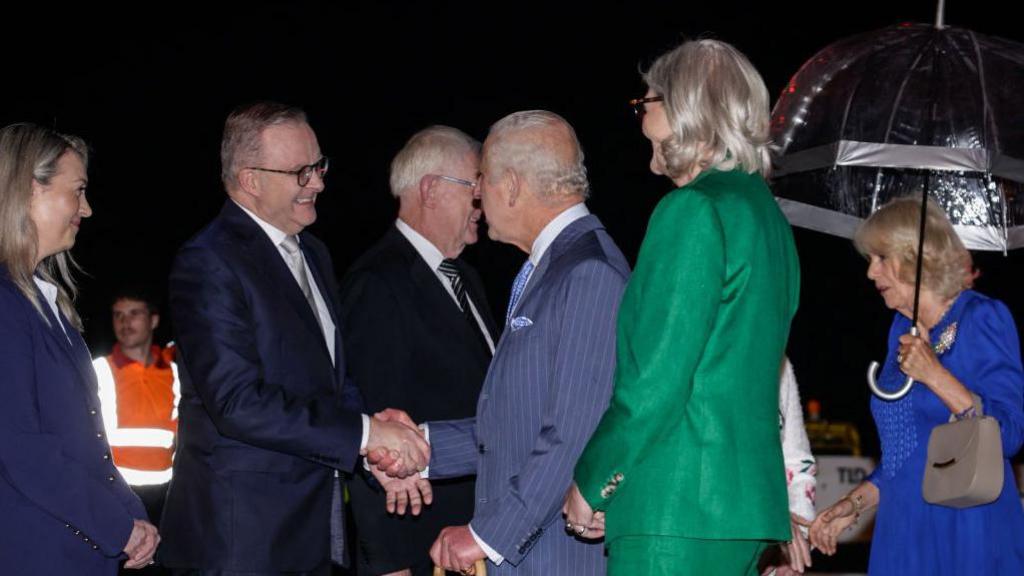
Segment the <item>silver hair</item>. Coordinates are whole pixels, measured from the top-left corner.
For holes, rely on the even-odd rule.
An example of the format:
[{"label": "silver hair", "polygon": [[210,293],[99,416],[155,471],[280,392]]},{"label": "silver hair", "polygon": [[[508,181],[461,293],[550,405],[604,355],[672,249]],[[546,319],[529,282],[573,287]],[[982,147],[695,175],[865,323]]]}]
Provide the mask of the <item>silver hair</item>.
[{"label": "silver hair", "polygon": [[391,194],[398,199],[406,190],[418,187],[419,183],[424,176],[437,173],[450,163],[458,161],[468,153],[479,155],[481,146],[479,142],[460,130],[447,126],[433,125],[414,134],[392,160],[389,181]]},{"label": "silver hair", "polygon": [[261,136],[263,131],[270,126],[291,123],[303,124],[308,123],[305,113],[299,108],[271,101],[261,101],[241,106],[233,110],[226,119],[221,146],[221,177],[225,188],[229,190],[236,189],[239,184],[237,175],[240,170],[259,161],[261,150]]},{"label": "silver hair", "polygon": [[[488,138],[490,142],[488,149],[491,172],[496,176],[512,167],[527,180],[542,198],[549,199],[577,196],[585,199],[589,197],[590,188],[582,149],[573,127],[563,118],[552,112],[541,110],[530,110],[513,113],[501,119],[491,126]],[[545,146],[541,139],[518,136],[524,132],[540,128],[560,128],[567,131],[573,147],[572,158],[560,158]]]},{"label": "silver hair", "polygon": [[703,39],[684,43],[659,57],[642,77],[653,93],[661,96],[672,135],[661,143],[668,176],[675,178],[692,173],[695,167],[728,170],[739,168],[749,173],[758,172],[767,177],[770,169],[769,148],[769,97],[764,81],[748,59],[732,45],[717,40]]}]

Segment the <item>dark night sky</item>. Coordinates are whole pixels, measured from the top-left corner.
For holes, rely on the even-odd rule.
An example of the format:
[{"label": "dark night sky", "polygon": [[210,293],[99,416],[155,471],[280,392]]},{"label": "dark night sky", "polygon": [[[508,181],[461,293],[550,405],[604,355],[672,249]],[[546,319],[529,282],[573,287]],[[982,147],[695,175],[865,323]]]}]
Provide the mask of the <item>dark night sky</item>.
[{"label": "dark night sky", "polygon": [[[517,109],[546,108],[562,114],[575,126],[586,151],[593,190],[591,205],[630,259],[635,258],[650,211],[671,183],[647,173],[649,148],[625,102],[644,91],[636,69],[686,37],[709,35],[738,45],[761,71],[774,97],[803,62],[827,44],[849,35],[905,21],[932,22],[934,1],[800,2],[609,2],[598,9],[596,3],[465,2],[369,3],[133,3],[120,8],[33,8],[0,16],[0,49],[5,56],[0,124],[30,120],[83,136],[93,147],[89,196],[96,215],[82,226],[74,252],[87,272],[79,306],[87,321],[87,338],[98,353],[110,346],[108,295],[115,284],[144,278],[162,292],[175,249],[217,213],[224,199],[219,183],[218,141],[225,114],[240,102],[266,97],[304,106],[333,165],[312,231],[329,243],[339,274],[392,223],[395,207],[386,189],[389,160],[410,134],[431,123],[451,124],[483,139],[491,122]],[[827,415],[858,421],[866,443],[874,445],[862,375],[869,359],[882,357],[890,316],[863,275],[865,265],[846,240],[797,230],[803,271],[802,302],[789,347],[805,396],[822,398]],[[946,23],[1019,41],[1024,38],[1002,2],[950,0]],[[512,276],[524,257],[514,249],[484,240],[465,254],[484,274],[494,308],[503,308]],[[1019,319],[1024,318],[1024,301],[1013,273],[1024,257],[983,255],[980,289],[1008,301]]]}]

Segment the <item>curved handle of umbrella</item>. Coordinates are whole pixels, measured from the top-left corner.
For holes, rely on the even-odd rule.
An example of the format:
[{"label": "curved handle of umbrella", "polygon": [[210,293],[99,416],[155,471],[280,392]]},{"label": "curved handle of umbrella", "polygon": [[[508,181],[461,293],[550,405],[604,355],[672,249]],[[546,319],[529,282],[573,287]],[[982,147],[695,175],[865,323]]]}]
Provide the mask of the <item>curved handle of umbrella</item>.
[{"label": "curved handle of umbrella", "polygon": [[[483,560],[478,560],[475,564],[474,576],[486,576],[487,573],[486,564]],[[445,570],[441,567],[435,565],[433,572],[433,576],[445,576]]]},{"label": "curved handle of umbrella", "polygon": [[902,387],[893,392],[887,392],[878,387],[876,381],[876,375],[880,365],[877,361],[872,361],[869,366],[867,372],[867,380],[869,387],[874,394],[884,400],[891,401],[900,399],[909,392],[915,380],[908,376]]},{"label": "curved handle of umbrella", "polygon": [[[891,401],[897,400],[908,394],[914,383],[914,379],[908,375],[903,386],[892,392],[887,392],[878,387],[876,379],[877,372],[880,366],[878,362],[872,361],[869,366],[867,372],[867,381],[870,389],[875,395],[884,400]],[[911,329],[910,334],[916,336],[920,333],[916,326]]]}]

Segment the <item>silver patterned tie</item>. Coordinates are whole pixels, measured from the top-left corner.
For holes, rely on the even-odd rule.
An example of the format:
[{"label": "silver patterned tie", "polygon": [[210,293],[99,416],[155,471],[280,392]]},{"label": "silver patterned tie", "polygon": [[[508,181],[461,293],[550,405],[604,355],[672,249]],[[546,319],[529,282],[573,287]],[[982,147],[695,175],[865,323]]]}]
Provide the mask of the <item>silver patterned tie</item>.
[{"label": "silver patterned tie", "polygon": [[323,333],[323,327],[320,319],[316,302],[311,289],[306,271],[305,262],[296,237],[289,235],[280,244],[288,256],[288,261],[289,267],[308,303],[319,328]]},{"label": "silver patterned tie", "polygon": [[[345,538],[343,520],[343,509],[340,479],[336,470],[331,479],[332,488],[330,518],[330,554],[332,562],[343,566],[347,565],[347,560],[344,545]],[[280,244],[286,253],[288,265],[310,307],[322,335],[323,328],[306,271],[305,263],[296,236],[287,236]]]}]

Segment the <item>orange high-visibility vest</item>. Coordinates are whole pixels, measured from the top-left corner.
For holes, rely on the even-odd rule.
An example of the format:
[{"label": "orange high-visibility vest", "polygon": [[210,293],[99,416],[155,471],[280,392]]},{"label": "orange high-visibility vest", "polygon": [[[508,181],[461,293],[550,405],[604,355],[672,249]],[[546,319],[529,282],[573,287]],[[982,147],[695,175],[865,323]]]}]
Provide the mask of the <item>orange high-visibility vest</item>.
[{"label": "orange high-visibility vest", "polygon": [[175,437],[178,417],[177,410],[180,392],[176,366],[173,362],[173,348],[161,349],[154,345],[151,352],[153,363],[147,366],[126,357],[116,343],[111,355],[95,359],[93,363],[97,375],[102,414],[115,465],[130,486],[164,484],[170,480]]}]

